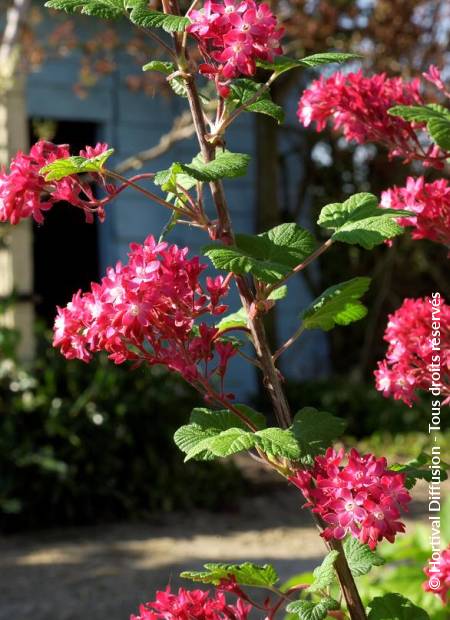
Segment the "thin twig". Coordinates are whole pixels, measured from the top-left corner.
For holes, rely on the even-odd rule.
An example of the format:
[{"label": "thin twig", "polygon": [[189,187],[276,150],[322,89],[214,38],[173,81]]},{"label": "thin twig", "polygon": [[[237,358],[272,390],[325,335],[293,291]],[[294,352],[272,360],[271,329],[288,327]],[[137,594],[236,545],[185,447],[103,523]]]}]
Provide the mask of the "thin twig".
[{"label": "thin twig", "polygon": [[275,361],[294,343],[301,335],[306,329],[302,323],[299,327],[291,337],[275,352],[273,356],[273,360]]}]

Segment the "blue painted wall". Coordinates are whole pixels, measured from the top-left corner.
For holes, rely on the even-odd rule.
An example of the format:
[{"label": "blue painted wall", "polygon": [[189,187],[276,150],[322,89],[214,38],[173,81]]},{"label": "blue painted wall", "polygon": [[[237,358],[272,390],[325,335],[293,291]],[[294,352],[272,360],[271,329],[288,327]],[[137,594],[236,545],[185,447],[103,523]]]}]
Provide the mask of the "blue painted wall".
[{"label": "blue painted wall", "polygon": [[[106,141],[116,149],[114,163],[158,143],[162,134],[169,130],[174,117],[184,108],[185,101],[177,97],[148,96],[142,93],[131,92],[126,83],[126,76],[138,69],[124,57],[117,57],[117,72],[103,79],[91,90],[87,98],[81,99],[74,94],[73,85],[77,80],[80,60],[75,53],[61,60],[47,60],[40,71],[29,76],[27,88],[28,117],[48,118],[55,120],[83,120],[96,122],[99,127],[99,140]],[[157,236],[169,217],[164,208],[149,203],[131,190],[125,192],[108,208],[106,222],[99,227],[100,260],[103,268],[125,257],[130,241],[140,241],[151,232]],[[229,132],[227,145],[230,150],[249,153],[253,158],[247,177],[227,183],[227,193],[236,229],[245,232],[253,232],[256,198],[253,184],[257,157],[253,115],[242,116]],[[328,364],[327,340],[323,334],[310,332],[303,337],[301,343],[291,349],[283,360],[283,368],[288,376],[303,378],[322,375],[327,372]],[[298,313],[312,299],[306,284],[300,277],[291,282],[288,299],[280,304],[278,333],[283,341],[289,337],[298,325]],[[230,369],[229,388],[242,398],[255,390],[256,384],[253,370],[237,358]],[[153,171],[167,168],[173,160],[188,161],[197,153],[195,140],[181,142],[168,153],[150,164]],[[178,227],[171,233],[170,241],[190,247],[195,254],[205,240],[202,235],[185,227]],[[80,18],[80,32],[90,35],[98,26],[93,19]],[[39,25],[41,36],[53,27],[49,19]],[[294,105],[294,101],[289,111],[287,116],[294,116]],[[303,215],[303,224],[308,226],[307,216]],[[233,303],[237,309],[238,301],[235,296]]]}]

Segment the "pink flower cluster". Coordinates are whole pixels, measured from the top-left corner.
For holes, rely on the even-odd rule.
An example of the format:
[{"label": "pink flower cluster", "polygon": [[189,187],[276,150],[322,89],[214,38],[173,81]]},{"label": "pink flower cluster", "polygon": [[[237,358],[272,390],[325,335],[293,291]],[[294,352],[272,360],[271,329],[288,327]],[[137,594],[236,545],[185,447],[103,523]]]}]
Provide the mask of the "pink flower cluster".
[{"label": "pink flower cluster", "polygon": [[348,534],[367,544],[373,549],[384,538],[393,543],[396,533],[404,531],[404,525],[399,520],[401,509],[406,510],[411,498],[405,486],[405,474],[389,472],[385,458],[376,458],[373,454],[361,455],[353,448],[346,457],[343,449],[337,452],[330,447],[324,456],[316,456],[314,466],[311,470],[299,470],[290,479],[302,492],[308,502],[306,506],[310,507],[327,524],[322,534],[325,539],[342,539]]},{"label": "pink flower cluster", "polygon": [[[192,383],[206,381],[214,372],[223,379],[229,359],[237,352],[231,342],[219,340],[219,330],[202,322],[197,328],[195,320],[205,314],[222,314],[227,307],[221,304],[221,298],[228,293],[228,286],[221,277],[207,278],[205,288],[201,286],[199,278],[206,266],[200,263],[198,257],[187,259],[187,248],[181,249],[176,246],[157,242],[150,235],[143,244],[131,244],[128,263],[123,266],[119,261],[114,268],[109,268],[100,284],[94,283],[89,293],[77,292],[65,308],[59,308],[54,327],[54,346],[59,347],[66,359],[78,358],[88,363],[93,353],[104,350],[117,365],[131,359],[137,363],[161,364],[179,373]],[[210,368],[214,356],[217,360],[217,366]],[[203,364],[201,374],[198,364]]]},{"label": "pink flower cluster", "polygon": [[428,165],[440,167],[447,154],[434,145],[430,145],[425,151],[420,144],[415,131],[424,124],[413,124],[402,119],[388,114],[389,109],[397,105],[420,105],[424,103],[420,91],[420,79],[407,82],[400,78],[388,78],[384,73],[366,77],[359,71],[345,75],[339,71],[327,78],[322,76],[303,92],[298,105],[298,116],[301,123],[306,127],[315,121],[317,131],[322,131],[329,121],[335,131],[341,130],[348,141],[354,141],[361,145],[370,142],[380,143],[388,148],[390,157],[400,156],[407,162],[416,159],[424,160]]},{"label": "pink flower cluster", "polygon": [[[389,344],[385,360],[379,362],[375,375],[377,388],[385,396],[401,400],[410,406],[416,399],[418,390],[429,390],[434,376],[439,379],[441,394],[448,397],[442,403],[449,403],[450,395],[450,308],[438,294],[432,298],[414,299],[405,299],[399,309],[390,315],[384,337]],[[432,333],[435,329],[439,336],[440,352],[433,352]]]},{"label": "pink flower cluster", "polygon": [[[101,218],[104,214],[102,209],[95,208],[96,202],[89,184],[81,181],[75,176],[70,176],[57,181],[47,182],[40,172],[42,168],[56,160],[70,157],[68,145],[57,145],[40,139],[31,149],[29,155],[19,152],[11,162],[9,172],[0,169],[0,222],[9,222],[17,225],[22,219],[33,217],[35,221],[41,224],[44,220],[43,213],[49,210],[56,202],[65,201],[84,210],[88,221],[92,221],[93,217],[92,212],[96,210]],[[97,144],[94,148],[86,147],[87,151],[81,151],[80,155],[84,157],[93,157],[107,151],[107,144]]]},{"label": "pink flower cluster", "polygon": [[187,590],[180,588],[177,594],[171,593],[170,586],[163,592],[157,592],[155,601],[141,605],[138,616],[132,615],[130,620],[238,620],[247,620],[252,606],[245,604],[239,598],[235,605],[228,604],[223,592],[210,593],[202,590]]},{"label": "pink flower cluster", "polygon": [[206,62],[200,66],[200,72],[215,80],[219,94],[223,97],[227,97],[229,93],[228,81],[241,75],[252,76],[256,70],[256,60],[273,61],[274,57],[282,53],[280,42],[284,30],[277,25],[277,21],[268,4],[264,3],[258,5],[252,0],[237,1],[233,0],[226,0],[222,3],[207,0],[201,10],[193,10],[189,16],[191,23],[187,30],[198,39],[201,52]]},{"label": "pink flower cluster", "polygon": [[425,182],[424,177],[414,178],[409,176],[405,187],[394,187],[382,193],[381,206],[385,208],[398,209],[404,209],[414,212],[416,216],[398,219],[401,225],[413,227],[412,235],[414,239],[421,239],[426,238],[450,247],[450,184],[445,178],[429,183]]},{"label": "pink flower cluster", "polygon": [[[422,584],[425,591],[433,593],[440,597],[444,605],[450,602],[449,594],[450,590],[450,544],[442,551],[438,560],[430,560],[424,568],[424,572],[427,576],[427,580]],[[429,584],[431,580],[433,584]]]}]

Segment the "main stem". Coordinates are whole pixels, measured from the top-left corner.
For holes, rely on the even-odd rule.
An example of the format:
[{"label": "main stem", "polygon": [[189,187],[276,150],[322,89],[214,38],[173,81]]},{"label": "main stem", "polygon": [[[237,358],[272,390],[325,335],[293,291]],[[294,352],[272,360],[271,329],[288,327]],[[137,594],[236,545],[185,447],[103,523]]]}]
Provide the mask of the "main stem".
[{"label": "main stem", "polygon": [[[292,422],[292,418],[288,402],[282,386],[282,379],[275,365],[266,334],[262,318],[257,315],[249,319],[249,326],[258,359],[262,369],[264,385],[270,396],[279,425],[283,428],[288,428]],[[352,620],[366,620],[367,616],[340,542],[332,541],[329,547],[340,551],[335,566],[343,594]],[[207,128],[194,77],[188,73],[186,77],[186,89],[197,137],[203,158],[207,163],[215,158],[215,145],[207,141]],[[229,212],[223,186],[222,181],[212,181],[210,186],[219,221],[217,236],[225,243],[231,244],[234,240],[234,236]],[[254,296],[248,282],[244,277],[238,276],[236,280],[243,306],[250,318],[254,315],[250,311]],[[184,71],[185,67],[179,66],[180,70]]]}]

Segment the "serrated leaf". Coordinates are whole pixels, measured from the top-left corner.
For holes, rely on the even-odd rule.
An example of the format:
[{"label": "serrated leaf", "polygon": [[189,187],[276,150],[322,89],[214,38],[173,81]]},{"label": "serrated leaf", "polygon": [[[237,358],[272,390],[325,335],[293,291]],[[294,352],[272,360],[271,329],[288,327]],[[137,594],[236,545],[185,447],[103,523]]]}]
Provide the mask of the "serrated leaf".
[{"label": "serrated leaf", "polygon": [[275,301],[280,300],[286,297],[288,292],[288,288],[285,284],[273,290],[270,294],[268,298],[270,300],[271,300]]},{"label": "serrated leaf", "polygon": [[362,319],[367,313],[367,308],[361,303],[360,298],[368,289],[370,284],[370,278],[362,277],[358,277],[328,288],[308,306],[301,316],[305,329],[321,329],[327,332],[336,325],[346,326],[355,321]]},{"label": "serrated leaf", "polygon": [[335,575],[334,564],[339,554],[339,551],[330,551],[325,558],[320,566],[316,568],[313,572],[314,581],[307,589],[308,592],[317,592],[331,585],[335,579]]},{"label": "serrated leaf", "polygon": [[183,32],[186,28],[190,21],[187,17],[179,16],[165,13],[148,8],[145,3],[132,9],[129,18],[132,23],[142,28],[161,28],[168,33],[177,32]]},{"label": "serrated leaf", "polygon": [[312,407],[305,407],[295,414],[292,426],[292,431],[301,450],[301,461],[307,463],[311,463],[314,457],[324,452],[329,445],[343,433],[347,425],[344,420],[324,411],[319,411]]},{"label": "serrated leaf", "polygon": [[402,595],[395,593],[390,593],[383,596],[374,598],[369,604],[368,620],[430,620],[428,613],[424,610],[418,607]]},{"label": "serrated leaf", "polygon": [[349,60],[362,58],[359,54],[332,52],[324,52],[305,57],[301,59],[295,59],[284,56],[277,57],[273,62],[259,61],[258,60],[257,65],[268,70],[272,70],[278,75],[296,68],[314,68],[312,67],[333,63],[337,63],[341,64]]},{"label": "serrated leaf", "polygon": [[181,577],[194,581],[218,586],[224,579],[234,578],[239,585],[253,587],[273,587],[278,581],[278,576],[272,565],[266,564],[262,566],[247,562],[242,564],[228,564],[210,563],[204,565],[205,571],[186,571],[181,573]]},{"label": "serrated leaf", "polygon": [[351,244],[358,244],[367,249],[371,249],[376,245],[403,233],[405,229],[395,222],[398,217],[415,215],[408,211],[391,209],[386,209],[379,207],[377,198],[372,194],[360,193],[352,196],[343,203],[335,203],[325,206],[320,213],[318,224],[325,228],[334,230],[331,239]]},{"label": "serrated leaf", "polygon": [[93,16],[105,19],[116,19],[126,14],[126,3],[122,0],[49,0],[43,5],[48,8],[65,11],[66,13],[73,14],[78,12],[86,15]]},{"label": "serrated leaf", "polygon": [[[192,409],[190,418],[190,422],[199,426],[203,429],[214,429],[219,432],[235,427],[245,430],[249,430],[247,426],[234,412],[226,409],[214,410],[202,407]],[[265,425],[265,416],[246,405],[238,404],[234,406],[253,423],[257,428],[262,429]]]},{"label": "serrated leaf", "polygon": [[384,564],[385,560],[375,552],[370,549],[367,545],[360,542],[352,536],[346,538],[343,544],[344,552],[350,569],[354,577],[356,577],[367,574],[373,566],[379,566]]},{"label": "serrated leaf", "polygon": [[[423,452],[417,458],[403,464],[393,463],[389,469],[396,472],[405,474],[405,486],[409,489],[413,488],[417,480],[421,479],[430,482],[433,478],[433,472],[429,465],[432,461],[431,456]],[[441,461],[440,465],[440,477],[442,482],[448,478],[445,469],[448,468],[447,464]]]},{"label": "serrated leaf", "polygon": [[[230,85],[231,92],[228,101],[237,107],[238,106],[246,105],[249,100],[261,89],[263,85],[246,78],[242,78],[233,81]],[[257,100],[246,106],[246,111],[260,113],[268,115],[276,119],[281,124],[284,120],[284,112],[282,107],[274,102],[271,97],[269,91],[265,90]]]},{"label": "serrated leaf", "polygon": [[[205,429],[196,424],[189,424],[181,427],[175,432],[174,437],[175,443],[180,450],[186,454],[187,454],[193,450],[206,439],[214,436],[217,432],[213,429]],[[213,460],[215,457],[206,447],[203,452],[197,452],[196,456],[198,460]]]},{"label": "serrated leaf", "polygon": [[203,251],[210,259],[217,269],[222,269],[238,274],[250,273],[255,277],[267,283],[275,283],[288,274],[292,269],[303,261],[315,249],[315,240],[309,232],[293,223],[278,226],[267,232],[257,235],[237,235],[234,247],[216,244],[206,246]]},{"label": "serrated leaf", "polygon": [[331,598],[327,597],[318,602],[306,601],[303,600],[290,603],[286,608],[289,613],[297,615],[302,620],[322,620],[327,617],[328,611],[340,609],[339,603]]},{"label": "serrated leaf", "polygon": [[236,312],[226,316],[222,318],[216,327],[221,332],[229,329],[238,328],[247,328],[247,323],[248,319],[247,314],[244,308],[242,308]]},{"label": "serrated leaf", "polygon": [[213,161],[205,163],[201,155],[197,155],[190,164],[180,164],[184,172],[199,181],[204,182],[208,182],[228,178],[236,178],[241,176],[245,176],[250,160],[250,156],[246,154],[235,153],[225,150],[218,153]]},{"label": "serrated leaf", "polygon": [[[208,441],[208,450],[210,451],[216,456],[224,458],[240,452],[252,449],[255,445],[255,439],[253,433],[245,431],[241,428],[229,428]],[[188,453],[186,460],[195,456],[196,451],[195,450]]]},{"label": "serrated leaf", "polygon": [[96,157],[87,158],[80,156],[73,156],[66,158],[58,159],[47,165],[40,170],[40,174],[44,175],[46,181],[56,181],[75,174],[80,174],[90,172],[101,173],[105,163],[109,157],[113,154],[114,149],[109,149]]},{"label": "serrated leaf", "polygon": [[286,430],[275,427],[262,430],[254,434],[256,440],[256,444],[265,452],[273,456],[278,456],[293,460],[299,460],[301,455],[300,448],[296,439],[290,430]]},{"label": "serrated leaf", "polygon": [[389,110],[390,115],[398,116],[410,122],[425,122],[427,129],[433,142],[445,150],[450,150],[450,111],[446,108],[438,104],[430,104],[423,106],[395,106]]}]

